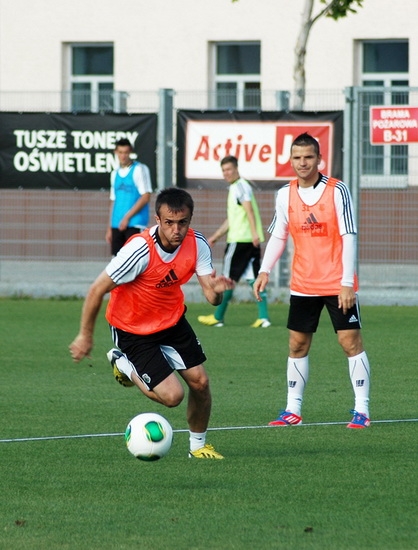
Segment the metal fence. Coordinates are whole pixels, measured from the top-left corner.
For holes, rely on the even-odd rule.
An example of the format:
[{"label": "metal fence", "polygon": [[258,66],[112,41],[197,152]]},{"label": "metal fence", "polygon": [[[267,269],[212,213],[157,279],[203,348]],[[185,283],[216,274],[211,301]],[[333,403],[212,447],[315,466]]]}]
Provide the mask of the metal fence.
[{"label": "metal fence", "polygon": [[350,182],[353,195],[358,211],[359,239],[359,264],[360,280],[363,286],[382,290],[382,296],[390,296],[400,289],[405,289],[405,293],[412,298],[418,287],[418,144],[401,143],[404,135],[400,135],[400,143],[377,145],[371,143],[370,107],[375,106],[385,106],[389,109],[402,111],[407,106],[418,105],[418,88],[398,87],[385,88],[379,87],[359,87],[346,90],[344,170],[345,178]]},{"label": "metal fence", "polygon": [[[158,112],[160,107],[161,90],[153,91],[109,91],[98,93],[97,99],[91,92],[79,91],[72,91],[0,92],[0,111],[21,112],[122,112],[132,113]],[[195,91],[170,90],[173,96],[174,109],[238,109],[241,102],[237,96],[221,91],[204,90]],[[264,90],[247,90],[245,104],[247,109],[270,111],[285,110],[292,109],[295,102],[294,95],[288,91]],[[311,90],[306,92],[305,103],[305,110],[313,111],[317,110],[344,109],[345,101],[344,91],[339,89]]]},{"label": "metal fence", "polygon": [[[344,90],[321,90],[307,92],[304,110],[313,111],[344,110],[344,179],[350,186],[358,211],[359,239],[359,267],[361,288],[370,295],[376,294],[376,303],[408,303],[417,299],[418,287],[418,144],[370,145],[369,109],[371,105],[398,104],[418,105],[418,89],[404,88],[351,88]],[[57,286],[60,294],[74,293],[74,281],[81,279],[82,288],[86,288],[93,274],[109,260],[109,248],[104,238],[108,216],[108,193],[104,191],[54,191],[50,190],[0,189],[0,293],[24,292],[33,293],[26,285],[39,288],[49,279],[50,294]],[[175,175],[175,122],[177,109],[211,109],[220,98],[207,91],[170,91],[172,98],[172,116],[171,141],[166,146],[166,155],[160,154],[158,168]],[[2,92],[0,96],[0,111],[61,111],[69,98],[60,93],[13,94]],[[226,195],[219,197],[219,191],[192,190],[197,205],[193,226],[209,236],[225,217]],[[123,107],[127,112],[161,112],[162,92],[128,92]],[[290,109],[294,100],[289,92],[265,91],[259,98],[264,111]],[[274,191],[256,191],[265,228],[270,223],[274,206]],[[275,289],[284,288],[283,274],[289,270],[283,262],[276,276]],[[214,262],[220,266],[224,247],[219,243],[214,250]],[[159,134],[159,153],[162,141],[166,136]]]}]

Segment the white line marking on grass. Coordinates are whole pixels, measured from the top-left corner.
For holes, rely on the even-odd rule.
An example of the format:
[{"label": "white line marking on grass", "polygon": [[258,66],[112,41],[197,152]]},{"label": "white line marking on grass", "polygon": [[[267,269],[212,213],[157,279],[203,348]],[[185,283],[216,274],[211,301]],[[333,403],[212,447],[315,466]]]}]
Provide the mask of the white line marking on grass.
[{"label": "white line marking on grass", "polygon": [[87,438],[101,437],[105,437],[120,436],[125,434],[123,433],[103,433],[101,434],[85,434],[69,435],[55,436],[33,437],[23,438],[5,439],[1,439],[0,443],[17,442],[37,441],[54,440],[74,439]]},{"label": "white line marking on grass", "polygon": [[[125,432],[119,432],[117,433],[85,434],[54,436],[34,437],[5,439],[0,439],[0,443],[23,442],[34,441],[57,440],[76,439],[87,438],[106,437],[123,436]],[[244,430],[253,429],[262,429],[266,428],[273,429],[282,428],[287,426],[255,425],[257,426],[239,426],[208,428],[208,431]],[[399,419],[377,420],[372,421],[372,424],[385,423],[393,423],[418,422],[418,418],[412,418],[410,419]],[[291,427],[302,427],[322,426],[343,425],[347,424],[347,421],[341,422],[307,423]],[[188,429],[174,429],[173,432],[178,433],[188,432]]]}]

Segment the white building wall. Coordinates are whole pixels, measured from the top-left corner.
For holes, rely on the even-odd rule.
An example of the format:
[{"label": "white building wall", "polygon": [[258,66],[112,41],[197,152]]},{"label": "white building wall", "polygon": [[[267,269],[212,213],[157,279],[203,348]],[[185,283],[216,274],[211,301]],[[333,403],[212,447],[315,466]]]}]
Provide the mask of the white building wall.
[{"label": "white building wall", "polygon": [[[59,91],[66,87],[63,78],[65,74],[64,43],[85,42],[113,42],[115,50],[115,90],[156,90],[160,88],[172,88],[183,91],[207,89],[210,84],[209,43],[226,40],[260,40],[262,53],[261,80],[263,90],[293,89],[294,46],[299,29],[304,0],[240,0],[234,4],[229,0],[125,0],[120,3],[113,0],[0,0],[0,91]],[[416,29],[418,18],[418,0],[364,0],[364,7],[358,9],[358,13],[336,22],[329,18],[322,18],[313,26],[309,40],[306,64],[307,87],[314,90],[327,89],[340,89],[356,83],[353,41],[367,39],[410,39],[410,86],[418,86],[418,40]],[[316,0],[316,12],[324,6]]]}]

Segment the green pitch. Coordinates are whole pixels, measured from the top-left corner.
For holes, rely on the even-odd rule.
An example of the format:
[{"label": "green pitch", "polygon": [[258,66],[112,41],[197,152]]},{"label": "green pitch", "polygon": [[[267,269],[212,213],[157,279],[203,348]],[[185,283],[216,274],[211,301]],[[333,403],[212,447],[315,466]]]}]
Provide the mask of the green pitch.
[{"label": "green pitch", "polygon": [[[371,429],[347,430],[353,398],[345,360],[325,312],[311,351],[311,372],[303,406],[304,427],[265,428],[285,404],[286,390],[285,366],[287,354],[286,305],[278,304],[270,307],[273,328],[251,329],[256,309],[254,304],[231,304],[224,329],[199,326],[196,316],[214,311],[209,305],[191,304],[187,313],[206,351],[213,395],[212,429],[207,440],[226,456],[224,461],[202,461],[187,459],[188,443],[184,403],[174,409],[165,409],[145,399],[136,388],[123,388],[114,381],[105,353],[112,345],[103,314],[98,323],[92,360],[76,365],[71,362],[67,347],[77,332],[81,301],[21,300],[0,300],[1,362],[0,406],[0,548],[5,550],[84,549],[198,550],[229,549],[408,550],[418,548],[416,486],[417,422],[404,420],[417,419],[416,370],[417,364],[415,335],[418,315],[417,307],[362,307],[364,341],[372,367]],[[151,463],[137,461],[128,453],[122,435],[129,420],[139,412],[164,413],[175,430],[173,447],[164,459]],[[4,440],[34,438],[23,442]]]}]

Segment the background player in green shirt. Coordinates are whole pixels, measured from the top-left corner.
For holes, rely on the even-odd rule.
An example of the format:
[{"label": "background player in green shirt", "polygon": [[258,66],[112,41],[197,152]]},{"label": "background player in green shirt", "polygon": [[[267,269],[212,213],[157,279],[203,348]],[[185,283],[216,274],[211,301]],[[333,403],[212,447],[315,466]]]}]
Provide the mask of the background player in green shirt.
[{"label": "background player in green shirt", "polygon": [[[227,205],[227,218],[208,240],[211,247],[221,237],[227,233],[227,244],[224,255],[223,266],[223,274],[237,283],[243,275],[251,287],[254,283],[260,267],[260,243],[265,241],[258,207],[251,184],[246,180],[240,177],[237,158],[233,156],[227,156],[221,160],[221,166],[224,178],[229,185],[229,189]],[[220,327],[224,326],[224,319],[227,308],[233,294],[233,290],[226,290],[223,295],[222,303],[217,307],[214,314],[205,316],[199,316],[197,321],[209,326]],[[268,317],[267,295],[264,291],[260,296],[261,300],[258,304],[258,318],[251,326],[255,328],[268,328],[271,324]]]}]

